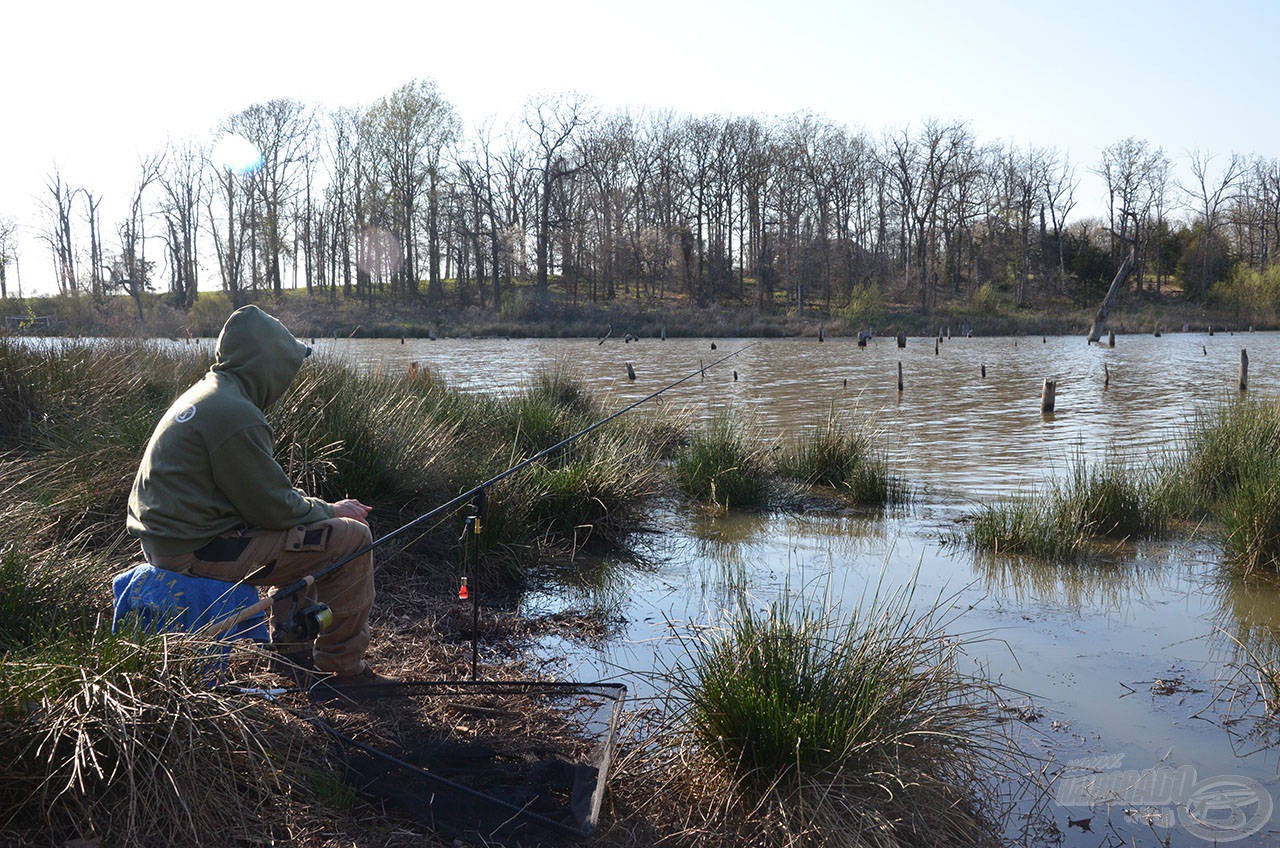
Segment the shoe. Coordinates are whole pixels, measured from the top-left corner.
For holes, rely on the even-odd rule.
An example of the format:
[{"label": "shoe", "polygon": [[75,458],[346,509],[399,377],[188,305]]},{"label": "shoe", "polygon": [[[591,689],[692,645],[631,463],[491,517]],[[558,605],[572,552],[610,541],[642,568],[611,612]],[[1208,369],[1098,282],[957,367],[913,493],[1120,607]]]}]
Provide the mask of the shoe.
[{"label": "shoe", "polygon": [[310,690],[312,698],[318,700],[331,700],[339,698],[346,698],[354,700],[386,697],[404,694],[404,687],[397,680],[380,675],[366,665],[359,672],[343,675],[334,675],[321,680],[313,685]]}]

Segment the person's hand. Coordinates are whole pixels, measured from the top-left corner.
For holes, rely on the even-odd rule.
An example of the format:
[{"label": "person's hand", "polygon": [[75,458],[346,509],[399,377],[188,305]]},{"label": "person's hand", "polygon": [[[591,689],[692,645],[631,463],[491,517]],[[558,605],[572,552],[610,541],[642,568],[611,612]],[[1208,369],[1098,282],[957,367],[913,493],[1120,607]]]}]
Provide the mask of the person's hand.
[{"label": "person's hand", "polygon": [[367,517],[372,508],[355,499],[345,499],[331,504],[334,510],[335,517],[354,519],[368,525]]}]

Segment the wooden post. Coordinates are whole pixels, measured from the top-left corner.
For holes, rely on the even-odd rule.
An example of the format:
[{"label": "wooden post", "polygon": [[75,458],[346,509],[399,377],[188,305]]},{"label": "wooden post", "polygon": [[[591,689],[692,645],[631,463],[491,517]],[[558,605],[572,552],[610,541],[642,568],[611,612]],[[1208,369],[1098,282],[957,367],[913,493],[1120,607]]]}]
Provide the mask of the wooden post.
[{"label": "wooden post", "polygon": [[1056,381],[1045,379],[1043,383],[1041,405],[1041,409],[1042,413],[1051,413],[1054,411],[1056,396]]},{"label": "wooden post", "polygon": [[898,348],[905,348],[907,339],[905,333],[899,333],[897,336],[897,344]]},{"label": "wooden post", "polygon": [[631,362],[625,363],[627,375],[629,381],[633,381],[636,379],[636,375],[633,366]]},{"label": "wooden post", "polygon": [[986,367],[984,362],[982,365],[981,363],[981,370],[980,368],[981,377],[985,378],[986,376]]},{"label": "wooden post", "polygon": [[735,382],[739,380],[738,372],[735,369],[733,372],[733,379]]},{"label": "wooden post", "polygon": [[705,381],[705,369],[704,360],[700,357],[700,377],[702,381]]},{"label": "wooden post", "polygon": [[1104,389],[1107,389],[1109,386],[1109,367],[1107,363],[1104,363]]},{"label": "wooden post", "polygon": [[666,329],[664,324],[661,327],[660,337],[662,341],[666,341]]},{"label": "wooden post", "polygon": [[1209,337],[1214,335],[1214,331],[1211,324],[1208,327],[1208,333]]},{"label": "wooden post", "polygon": [[903,378],[903,370],[901,361],[899,361],[897,367],[898,371],[897,382],[897,390],[900,395],[903,391],[904,387]]},{"label": "wooden post", "polygon": [[824,325],[820,323],[818,334],[818,342],[824,342]]},{"label": "wooden post", "polygon": [[1108,345],[1111,349],[1115,347],[1115,336],[1114,331],[1108,330]]},{"label": "wooden post", "polygon": [[1241,392],[1247,391],[1248,371],[1248,357],[1247,350],[1242,348],[1240,358],[1239,387]]},{"label": "wooden post", "polygon": [[939,341],[940,340],[935,339],[935,356],[939,355],[940,346]]}]

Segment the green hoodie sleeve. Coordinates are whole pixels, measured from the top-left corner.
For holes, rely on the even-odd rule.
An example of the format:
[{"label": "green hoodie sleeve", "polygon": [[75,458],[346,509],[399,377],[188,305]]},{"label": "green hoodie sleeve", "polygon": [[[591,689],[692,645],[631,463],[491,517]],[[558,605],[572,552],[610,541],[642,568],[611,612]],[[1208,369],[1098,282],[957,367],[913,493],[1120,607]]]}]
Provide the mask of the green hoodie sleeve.
[{"label": "green hoodie sleeve", "polygon": [[237,431],[210,452],[214,483],[249,525],[271,530],[281,530],[334,517],[333,508],[323,500],[307,496],[291,486],[286,474],[274,458],[270,430],[262,425]]}]

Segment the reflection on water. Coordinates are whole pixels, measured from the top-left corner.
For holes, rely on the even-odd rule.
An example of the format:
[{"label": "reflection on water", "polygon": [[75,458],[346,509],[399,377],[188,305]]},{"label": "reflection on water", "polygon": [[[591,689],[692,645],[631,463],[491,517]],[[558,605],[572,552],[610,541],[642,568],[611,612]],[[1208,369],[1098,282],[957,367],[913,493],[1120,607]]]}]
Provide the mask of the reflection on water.
[{"label": "reflection on water", "polygon": [[1140,603],[1147,599],[1149,589],[1161,579],[1160,567],[1142,558],[1093,560],[1063,565],[1052,564],[1029,557],[996,555],[980,552],[972,554],[974,568],[988,592],[1020,605],[1050,604],[1071,609],[1091,608],[1115,611],[1130,603]]}]

